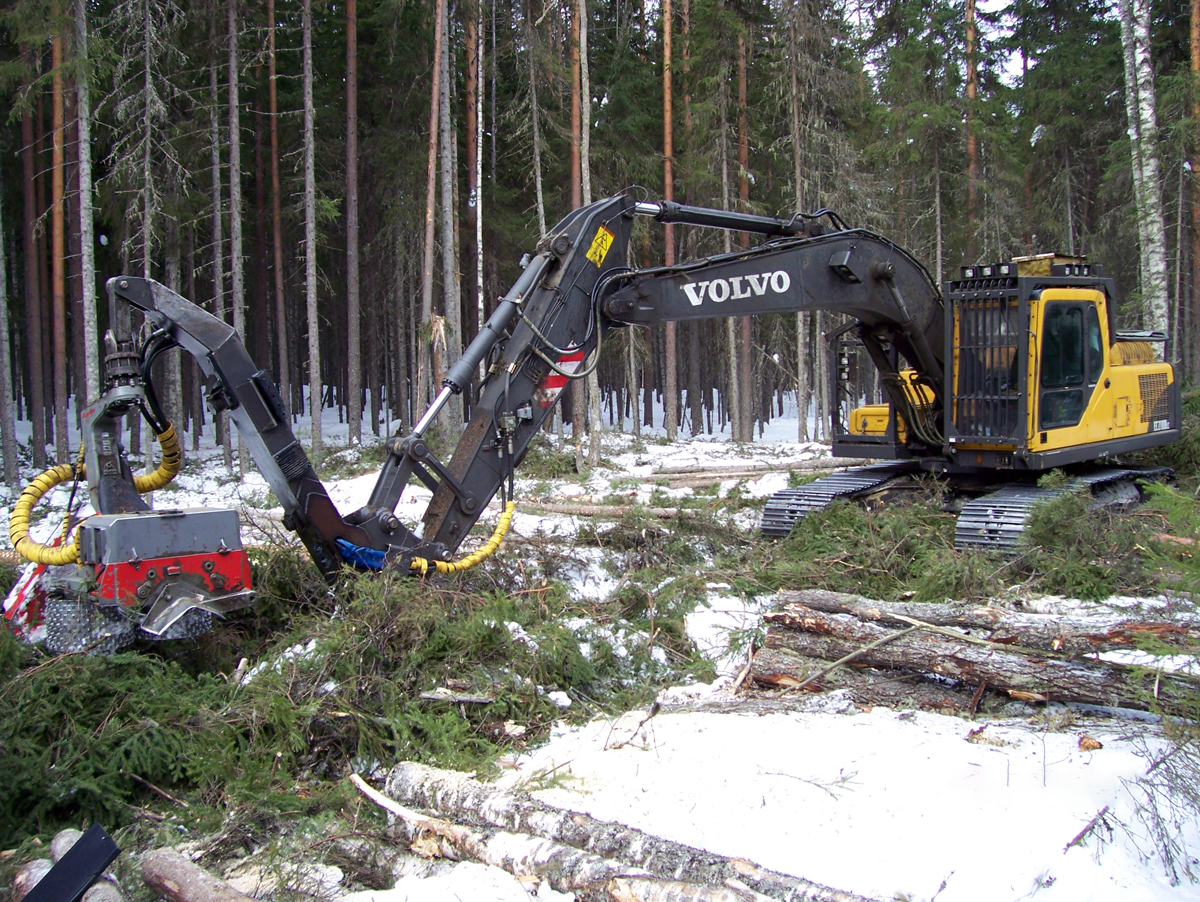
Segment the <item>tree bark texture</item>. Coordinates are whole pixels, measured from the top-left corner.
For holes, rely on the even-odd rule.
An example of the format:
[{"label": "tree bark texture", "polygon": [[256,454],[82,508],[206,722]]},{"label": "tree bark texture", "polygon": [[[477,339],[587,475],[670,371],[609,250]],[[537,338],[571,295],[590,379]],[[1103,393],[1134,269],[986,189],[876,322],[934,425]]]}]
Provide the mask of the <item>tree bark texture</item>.
[{"label": "tree bark texture", "polygon": [[321,444],[322,386],[320,364],[320,325],[317,290],[315,183],[315,116],[313,93],[312,15],[311,0],[304,0],[302,5],[303,59],[303,115],[305,242],[305,266],[309,383],[309,406],[311,421],[311,448],[314,455],[319,455]]},{"label": "tree bark texture", "polygon": [[84,353],[84,358],[87,402],[98,397],[100,392],[100,362],[99,357],[93,214],[93,191],[91,157],[91,117],[87,14],[85,0],[75,0],[74,10],[76,49],[81,64],[76,73],[78,136],[79,232],[80,236]]},{"label": "tree bark texture", "polygon": [[473,779],[470,775],[406,762],[395,767],[387,778],[386,795],[407,805],[432,810],[475,826],[530,833],[605,858],[630,862],[662,879],[720,886],[734,880],[769,898],[799,900],[837,900],[847,902],[858,897],[788,875],[766,870],[743,859],[733,859],[667,840],[618,823],[597,820],[586,814],[548,805],[523,792],[505,790]]},{"label": "tree bark texture", "polygon": [[981,683],[1006,691],[1014,698],[1029,701],[1070,701],[1144,709],[1156,704],[1167,710],[1182,710],[1189,696],[1194,698],[1200,682],[1177,674],[1139,672],[1136,668],[1096,661],[1071,660],[1048,653],[1022,653],[1001,645],[927,631],[916,632],[863,652],[864,647],[892,636],[896,631],[843,614],[827,614],[794,603],[763,618],[768,626],[763,647],[784,649],[832,662],[859,651],[852,665],[914,670],[977,685]]},{"label": "tree bark texture", "polygon": [[[449,19],[441,23],[439,129],[439,156],[441,213],[443,328],[435,333],[435,342],[440,336],[442,355],[440,365],[434,365],[433,376],[435,383],[440,383],[442,376],[460,357],[462,345],[461,287],[455,223],[457,177],[454,159],[456,141],[452,112],[452,70],[450,56]],[[461,399],[456,399],[444,407],[442,421],[455,442],[464,424]]]},{"label": "tree bark texture", "polygon": [[[52,123],[51,204],[51,259],[54,393],[55,401],[55,443],[58,460],[63,461],[70,459],[70,453],[66,421],[68,402],[66,318],[64,180],[64,89],[62,72],[63,58],[62,36],[56,32],[51,41],[53,74],[52,79]],[[54,4],[54,19],[59,19],[57,4]]]},{"label": "tree bark texture", "polygon": [[[46,465],[45,392],[44,355],[40,352],[43,335],[42,296],[44,285],[40,279],[38,245],[36,236],[38,212],[36,193],[36,179],[35,144],[32,112],[28,108],[22,116],[22,153],[24,200],[23,252],[25,264],[24,296],[26,317],[25,334],[30,350],[27,355],[29,371],[29,405],[32,424],[32,459],[34,466],[40,469]],[[29,53],[26,58],[27,66],[32,64]]]},{"label": "tree bark texture", "polygon": [[1162,202],[1154,87],[1149,28],[1150,16],[1149,0],[1120,0],[1119,4],[1125,64],[1126,103],[1141,257],[1141,281],[1145,328],[1167,332],[1169,326],[1167,291],[1166,241]]},{"label": "tree bark texture", "polygon": [[16,492],[20,482],[17,462],[14,408],[14,394],[11,373],[11,366],[13,358],[9,312],[6,248],[3,238],[3,212],[0,208],[0,433],[0,469],[4,482]]},{"label": "tree bark texture", "polygon": [[[737,332],[738,360],[737,375],[739,382],[740,416],[735,439],[744,442],[752,441],[754,417],[753,390],[753,316],[742,316],[737,318]],[[737,52],[738,119],[738,153],[740,210],[749,213],[749,133],[748,110],[748,50],[745,30],[749,27],[747,23],[738,33]],[[740,243],[743,248],[749,247],[749,233],[740,232]]]},{"label": "tree bark texture", "polygon": [[281,191],[279,168],[279,149],[275,36],[275,0],[267,0],[268,68],[268,95],[270,126],[270,146],[271,162],[273,265],[276,338],[280,395],[292,405],[286,306],[284,290]]},{"label": "tree bark texture", "polygon": [[417,362],[418,392],[413,413],[418,413],[431,401],[432,373],[431,340],[426,330],[432,328],[433,310],[433,290],[435,243],[435,210],[437,181],[439,114],[441,87],[441,63],[446,0],[437,0],[435,7],[435,27],[429,126],[423,260],[422,269],[421,306]]},{"label": "tree bark texture", "polygon": [[178,852],[172,849],[158,849],[144,855],[141,862],[142,879],[150,888],[173,902],[255,902],[251,898],[236,890],[224,881],[212,875]]},{"label": "tree bark texture", "polygon": [[975,233],[977,216],[978,158],[974,108],[978,86],[978,79],[976,53],[976,7],[975,0],[966,0],[965,6],[966,24],[966,67],[967,71],[966,94],[966,115],[965,119],[967,166],[967,261],[974,262],[976,253]]},{"label": "tree bark texture", "polygon": [[1159,621],[1149,621],[1120,614],[1084,615],[1039,614],[970,603],[948,603],[882,602],[855,595],[819,590],[780,591],[778,598],[782,605],[796,604],[824,613],[849,614],[860,620],[904,627],[915,619],[938,626],[962,628],[978,638],[1002,645],[1015,645],[1068,655],[1083,655],[1100,651],[1136,647],[1147,639],[1194,647],[1200,640],[1200,615],[1187,613]]},{"label": "tree bark texture", "polygon": [[[347,165],[346,175],[347,237],[346,255],[347,263],[347,368],[347,393],[349,436],[351,443],[361,442],[362,402],[362,372],[359,261],[358,147],[357,46],[357,0],[346,0],[347,52],[346,97],[346,115]],[[378,388],[372,385],[373,398],[378,395]]]},{"label": "tree bark texture", "polygon": [[[662,63],[664,201],[674,202],[674,188],[673,83],[673,13],[671,0],[663,0],[662,11],[663,58]],[[664,325],[665,354],[664,359],[664,425],[668,441],[675,441],[679,416],[678,397],[677,323],[669,322]],[[675,233],[673,224],[667,223],[664,228],[664,265],[671,266],[675,265]]]},{"label": "tree bark texture", "polygon": [[[213,313],[218,319],[225,320],[226,312],[223,259],[224,230],[223,226],[221,165],[218,78],[215,57],[209,60],[209,84],[211,107],[210,124],[211,190],[212,202],[212,263]],[[217,442],[224,448],[224,459],[227,470],[232,470],[232,461],[229,448],[228,421],[224,413],[216,413],[215,418]]]}]

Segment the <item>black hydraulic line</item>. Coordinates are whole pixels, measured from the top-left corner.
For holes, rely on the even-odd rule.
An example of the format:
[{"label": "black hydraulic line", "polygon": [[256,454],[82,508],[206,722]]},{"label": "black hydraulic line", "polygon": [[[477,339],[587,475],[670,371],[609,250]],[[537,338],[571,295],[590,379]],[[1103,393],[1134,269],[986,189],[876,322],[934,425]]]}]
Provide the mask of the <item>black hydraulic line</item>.
[{"label": "black hydraulic line", "polygon": [[806,233],[805,225],[797,222],[796,216],[787,220],[769,217],[691,206],[665,201],[652,204],[639,204],[639,211],[643,208],[658,207],[658,212],[653,214],[656,221],[664,223],[680,223],[781,236],[792,236]]}]

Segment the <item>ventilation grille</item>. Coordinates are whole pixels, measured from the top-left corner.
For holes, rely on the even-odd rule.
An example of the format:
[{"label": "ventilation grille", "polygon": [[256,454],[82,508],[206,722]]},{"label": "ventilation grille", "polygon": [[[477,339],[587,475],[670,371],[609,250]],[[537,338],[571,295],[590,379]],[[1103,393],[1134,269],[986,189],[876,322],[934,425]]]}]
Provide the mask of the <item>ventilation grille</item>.
[{"label": "ventilation grille", "polygon": [[957,302],[956,316],[958,351],[954,398],[954,425],[959,435],[975,438],[1015,441],[1019,422],[1019,350],[1018,303],[1016,298],[993,298],[984,299],[962,299]]},{"label": "ventilation grille", "polygon": [[1139,375],[1139,389],[1143,404],[1141,419],[1141,423],[1150,423],[1169,419],[1171,414],[1170,405],[1170,394],[1167,390],[1168,386],[1167,377],[1165,373]]}]

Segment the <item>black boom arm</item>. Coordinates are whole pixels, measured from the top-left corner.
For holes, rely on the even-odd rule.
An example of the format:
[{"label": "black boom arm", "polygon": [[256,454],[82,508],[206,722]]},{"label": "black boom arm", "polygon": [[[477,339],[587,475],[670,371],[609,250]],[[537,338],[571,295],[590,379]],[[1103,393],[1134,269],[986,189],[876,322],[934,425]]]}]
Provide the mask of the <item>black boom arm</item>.
[{"label": "black boom arm", "polygon": [[[888,385],[890,347],[898,350],[936,394],[941,391],[942,303],[925,270],[902,249],[871,233],[847,229],[830,213],[781,219],[671,204],[640,203],[620,195],[576,210],[554,227],[488,321],[444,376],[440,393],[409,435],[387,440],[388,455],[366,507],[345,516],[339,514],[291,429],[289,413],[271,378],[253,362],[236,332],[228,325],[154,280],[121,276],[108,281],[109,294],[143,311],[153,327],[193,356],[207,380],[207,398],[215,410],[227,410],[251,456],[285,510],[285,525],[297,532],[324,574],[334,573],[345,563],[374,570],[391,564],[407,569],[414,558],[448,561],[497,492],[502,492],[567,384],[595,366],[605,331],[622,326],[784,311],[833,310],[853,316]],[[635,214],[658,220],[753,232],[772,239],[757,248],[666,268],[635,270],[627,265],[626,253]],[[439,461],[426,443],[426,432],[445,405],[483,374],[472,414],[449,462]],[[434,492],[419,536],[399,522],[394,513],[404,488],[414,477]],[[812,221],[822,214],[834,225],[832,233]]]}]

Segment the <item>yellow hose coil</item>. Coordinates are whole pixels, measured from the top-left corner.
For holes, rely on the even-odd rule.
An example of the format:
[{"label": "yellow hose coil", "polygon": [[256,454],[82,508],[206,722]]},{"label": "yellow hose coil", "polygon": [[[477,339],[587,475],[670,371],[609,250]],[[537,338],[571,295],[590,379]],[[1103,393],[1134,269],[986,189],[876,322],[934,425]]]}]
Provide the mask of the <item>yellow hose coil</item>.
[{"label": "yellow hose coil", "polygon": [[509,529],[516,504],[512,501],[508,501],[500,517],[494,532],[485,545],[476,551],[454,562],[433,561],[423,558],[414,558],[410,567],[424,577],[432,565],[437,572],[446,574],[464,571],[476,565],[494,553]]},{"label": "yellow hose coil", "polygon": [[134,476],[134,484],[136,491],[143,494],[161,489],[171,482],[180,470],[182,459],[181,445],[172,424],[168,423],[166,430],[157,436],[161,452],[161,459],[157,468],[153,473]]},{"label": "yellow hose coil", "polygon": [[[24,489],[12,511],[9,524],[9,539],[17,553],[33,563],[55,566],[79,563],[79,535],[77,531],[74,542],[68,544],[66,540],[71,525],[69,516],[64,522],[62,544],[53,547],[29,539],[30,518],[32,510],[44,495],[58,485],[75,477],[77,472],[81,479],[86,471],[81,462],[77,467],[70,464],[61,464],[47,470],[38,476]],[[155,472],[134,477],[134,485],[139,494],[161,489],[171,481],[180,469],[182,454],[180,443],[172,426],[168,424],[167,430],[157,436],[163,456]]]}]

